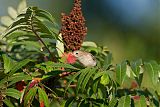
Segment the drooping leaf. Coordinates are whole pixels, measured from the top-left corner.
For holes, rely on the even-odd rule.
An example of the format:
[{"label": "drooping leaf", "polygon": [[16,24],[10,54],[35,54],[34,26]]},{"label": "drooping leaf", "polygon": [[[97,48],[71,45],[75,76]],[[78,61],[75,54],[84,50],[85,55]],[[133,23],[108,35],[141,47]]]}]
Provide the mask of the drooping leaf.
[{"label": "drooping leaf", "polygon": [[109,101],[109,106],[107,107],[115,107],[115,106],[117,102],[117,98],[112,98],[110,102]]},{"label": "drooping leaf", "polygon": [[90,69],[89,70],[89,71],[87,75],[86,76],[83,81],[82,87],[81,91],[82,90],[83,93],[84,91],[86,86],[92,75],[96,72],[96,68],[92,68]]},{"label": "drooping leaf", "polygon": [[134,102],[135,103],[135,107],[147,107],[146,100],[145,96],[142,95],[142,97],[141,95],[139,100]]},{"label": "drooping leaf", "polygon": [[120,98],[118,103],[118,107],[130,107],[131,100],[129,96],[124,96]]},{"label": "drooping leaf", "polygon": [[49,100],[47,95],[45,91],[39,87],[38,87],[39,101],[40,102],[44,102],[44,105],[47,107],[51,106],[49,104]]},{"label": "drooping leaf", "polygon": [[124,61],[122,64],[118,64],[116,67],[116,80],[120,86],[121,85],[122,85],[126,77],[126,63]]},{"label": "drooping leaf", "polygon": [[66,86],[65,92],[65,94],[68,89],[70,85],[75,79],[76,78],[78,77],[81,72],[80,71],[78,72],[72,76],[70,80],[69,81]]},{"label": "drooping leaf", "polygon": [[4,38],[5,37],[13,32],[17,30],[26,29],[28,29],[28,25],[18,25],[10,29],[8,29],[4,32],[3,32],[1,36]]},{"label": "drooping leaf", "polygon": [[51,22],[54,23],[54,19],[50,13],[46,11],[41,9],[37,9],[36,12],[36,16],[43,17],[45,19],[46,19]]},{"label": "drooping leaf", "polygon": [[107,69],[108,69],[109,65],[110,66],[112,62],[112,54],[110,53],[109,52],[105,58],[104,63],[104,68]]},{"label": "drooping leaf", "polygon": [[66,102],[64,107],[71,107],[71,105],[73,102],[75,98],[76,97],[70,97]]},{"label": "drooping leaf", "polygon": [[87,74],[88,72],[89,74],[90,68],[86,68],[82,70],[81,69],[81,73],[78,79],[78,80],[76,91],[77,95],[78,93],[78,92],[81,86],[83,81],[85,78]]},{"label": "drooping leaf", "polygon": [[156,86],[159,79],[158,75],[159,77],[159,65],[155,62],[151,62],[149,63],[145,63],[145,67],[146,71],[149,75],[149,76],[152,81],[153,85],[155,85]]},{"label": "drooping leaf", "polygon": [[33,60],[28,59],[24,59],[26,60],[23,60],[15,64],[15,67],[14,65],[9,73],[9,76],[13,75],[16,71],[20,69],[31,61]]},{"label": "drooping leaf", "polygon": [[30,89],[28,93],[24,96],[24,105],[25,107],[30,106],[35,96],[37,91],[37,87],[34,87]]},{"label": "drooping leaf", "polygon": [[23,73],[15,73],[17,74],[13,74],[8,80],[9,81],[8,86],[9,86],[17,82],[24,80],[32,80],[32,77],[29,75],[27,75]]},{"label": "drooping leaf", "polygon": [[9,107],[15,107],[9,99],[6,98],[2,101]]},{"label": "drooping leaf", "polygon": [[4,73],[8,73],[12,68],[15,64],[15,61],[13,60],[5,54],[2,55],[2,56],[4,63]]},{"label": "drooping leaf", "polygon": [[93,80],[94,80],[102,76],[105,72],[101,71],[97,72],[93,78]]},{"label": "drooping leaf", "polygon": [[14,98],[18,99],[22,96],[21,95],[20,91],[17,90],[13,88],[8,88],[5,93],[6,95]]}]

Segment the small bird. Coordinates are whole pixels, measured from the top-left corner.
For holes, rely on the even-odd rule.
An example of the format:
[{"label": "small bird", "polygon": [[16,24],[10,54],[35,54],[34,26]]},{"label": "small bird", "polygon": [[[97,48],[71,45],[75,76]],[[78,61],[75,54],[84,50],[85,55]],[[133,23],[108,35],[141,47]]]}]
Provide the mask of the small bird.
[{"label": "small bird", "polygon": [[96,66],[96,60],[94,56],[90,53],[84,51],[76,50],[77,51],[73,51],[73,53],[72,53],[74,57],[76,57],[79,62],[84,66],[87,67],[91,67]]}]

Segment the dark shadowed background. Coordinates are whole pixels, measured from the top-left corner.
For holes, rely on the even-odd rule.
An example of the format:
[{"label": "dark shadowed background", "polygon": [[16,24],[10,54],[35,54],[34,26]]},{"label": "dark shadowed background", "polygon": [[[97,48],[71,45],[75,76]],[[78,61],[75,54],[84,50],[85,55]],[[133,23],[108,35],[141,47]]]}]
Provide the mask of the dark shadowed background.
[{"label": "dark shadowed background", "polygon": [[[91,40],[96,42],[100,45],[106,45],[113,54],[115,64],[116,63],[120,62],[125,59],[134,60],[141,58],[145,60],[156,60],[160,63],[160,0],[82,0],[82,8],[84,16],[86,20],[86,24],[88,28],[88,32],[86,40]],[[73,4],[73,0],[27,0],[29,6],[37,6],[43,9],[45,9],[52,13],[55,17],[60,26],[60,18],[62,12],[69,13],[71,9]],[[8,6],[12,6],[16,8],[20,0],[0,0],[0,16],[7,15],[7,10]]]}]

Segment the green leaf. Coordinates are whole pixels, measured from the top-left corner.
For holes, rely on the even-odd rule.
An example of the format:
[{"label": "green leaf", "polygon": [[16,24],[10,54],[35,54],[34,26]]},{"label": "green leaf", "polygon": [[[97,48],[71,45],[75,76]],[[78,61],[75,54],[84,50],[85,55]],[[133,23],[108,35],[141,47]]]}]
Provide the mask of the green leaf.
[{"label": "green leaf", "polygon": [[106,73],[104,73],[101,78],[100,83],[104,85],[104,86],[109,84],[110,80],[108,74]]},{"label": "green leaf", "polygon": [[21,24],[22,25],[26,25],[24,23],[28,22],[27,21],[27,19],[25,18],[16,18],[18,19],[14,19],[16,20],[11,24],[10,29]]},{"label": "green leaf", "polygon": [[139,97],[141,98],[137,101],[134,101],[135,107],[147,107],[145,95],[144,97],[143,95]]},{"label": "green leaf", "polygon": [[38,87],[39,101],[40,102],[44,102],[44,105],[47,107],[51,106],[49,104],[49,100],[47,95],[45,91],[39,87]]},{"label": "green leaf", "polygon": [[93,78],[93,80],[94,80],[102,76],[105,72],[101,71],[97,72]]},{"label": "green leaf", "polygon": [[43,17],[45,19],[46,19],[51,22],[54,23],[54,19],[50,13],[44,10],[39,9],[37,10],[36,11],[36,16]]},{"label": "green leaf", "polygon": [[9,107],[14,107],[14,106],[11,101],[6,98],[2,101]]},{"label": "green leaf", "polygon": [[133,75],[138,77],[141,72],[140,71],[140,67],[143,63],[141,59],[134,62],[131,62],[130,65],[131,65],[131,69],[132,69],[135,75]]},{"label": "green leaf", "polygon": [[29,92],[25,95],[24,100],[24,107],[26,107],[30,106],[35,96],[37,91],[37,87],[34,87],[30,89]]},{"label": "green leaf", "polygon": [[4,63],[4,73],[8,73],[12,68],[15,64],[13,60],[5,54],[2,55],[2,56]]},{"label": "green leaf", "polygon": [[17,11],[12,7],[8,7],[8,13],[10,16],[11,17],[14,19],[18,16]]},{"label": "green leaf", "polygon": [[129,96],[124,96],[120,98],[118,103],[118,107],[130,107],[130,105],[131,101]]},{"label": "green leaf", "polygon": [[79,69],[69,64],[59,63],[53,63],[52,66],[56,68],[66,68],[70,69],[79,70]]},{"label": "green leaf", "polygon": [[82,91],[83,93],[88,82],[91,77],[96,71],[96,69],[94,68],[90,68],[92,69],[89,69],[88,73],[84,79],[83,82],[82,87]]},{"label": "green leaf", "polygon": [[27,6],[26,0],[21,0],[21,2],[19,4],[17,9],[18,13],[21,13]]},{"label": "green leaf", "polygon": [[126,76],[126,63],[124,61],[122,64],[118,64],[116,67],[116,80],[120,86],[122,86]]},{"label": "green leaf", "polygon": [[76,90],[76,94],[78,94],[78,92],[82,84],[82,82],[86,76],[87,74],[88,72],[89,74],[90,68],[86,68],[80,71],[81,73],[78,79],[77,87]]},{"label": "green leaf", "polygon": [[146,71],[149,75],[150,79],[151,79],[154,86],[156,86],[158,82],[159,78],[159,65],[155,62],[151,62],[149,63],[145,63],[145,69]]},{"label": "green leaf", "polygon": [[67,84],[66,87],[65,92],[65,94],[68,89],[70,85],[75,79],[77,77],[78,77],[81,72],[80,71],[78,72],[72,76],[70,80]]},{"label": "green leaf", "polygon": [[13,20],[8,16],[2,16],[0,19],[1,19],[1,23],[5,26],[7,27],[11,25],[13,22]]},{"label": "green leaf", "polygon": [[76,97],[70,97],[66,102],[64,107],[73,107],[71,105],[73,102],[75,98]]},{"label": "green leaf", "polygon": [[34,30],[38,32],[50,34],[52,34],[49,28],[39,20],[35,18],[33,19],[34,21],[33,25],[34,23]]},{"label": "green leaf", "polygon": [[112,62],[112,53],[108,53],[106,57],[105,56],[104,64],[104,68],[108,69],[109,65],[110,66]]},{"label": "green leaf", "polygon": [[3,32],[1,36],[4,38],[5,37],[13,32],[17,30],[26,29],[28,29],[28,25],[18,25],[10,29],[8,29],[4,32]]},{"label": "green leaf", "polygon": [[5,93],[6,95],[14,98],[19,99],[21,96],[21,92],[17,90],[12,88],[8,88]]},{"label": "green leaf", "polygon": [[117,102],[117,98],[112,98],[110,102],[109,101],[109,106],[107,107],[115,107],[115,106]]},{"label": "green leaf", "polygon": [[97,47],[96,43],[95,43],[91,41],[84,41],[82,45],[82,46],[86,46],[93,47],[97,48]]},{"label": "green leaf", "polygon": [[33,60],[27,59],[21,61],[17,63],[16,63],[14,67],[13,66],[10,72],[9,71],[9,76],[13,75],[16,71],[20,69],[31,61]]},{"label": "green leaf", "polygon": [[8,86],[9,86],[17,82],[24,80],[24,81],[27,80],[32,80],[32,77],[30,75],[26,75],[23,73],[15,73],[17,74],[13,74],[8,80],[9,81]]}]

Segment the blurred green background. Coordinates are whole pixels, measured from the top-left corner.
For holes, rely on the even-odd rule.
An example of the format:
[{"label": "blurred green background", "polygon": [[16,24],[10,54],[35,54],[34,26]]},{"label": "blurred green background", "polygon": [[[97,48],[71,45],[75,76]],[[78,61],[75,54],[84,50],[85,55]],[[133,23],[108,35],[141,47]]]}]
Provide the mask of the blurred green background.
[{"label": "blurred green background", "polygon": [[[86,20],[86,24],[88,28],[88,32],[86,40],[90,40],[98,43],[98,44],[107,46],[113,54],[115,64],[118,63],[126,59],[131,60],[135,60],[141,58],[144,60],[155,60],[160,62],[160,0],[82,0],[82,8],[84,16]],[[73,4],[73,0],[28,0],[28,6],[37,6],[43,9],[47,10],[53,14],[60,26],[60,18],[62,12],[69,13],[72,8]],[[8,6],[13,6],[15,9],[20,0],[0,0],[0,16],[7,15],[7,10]]]}]

